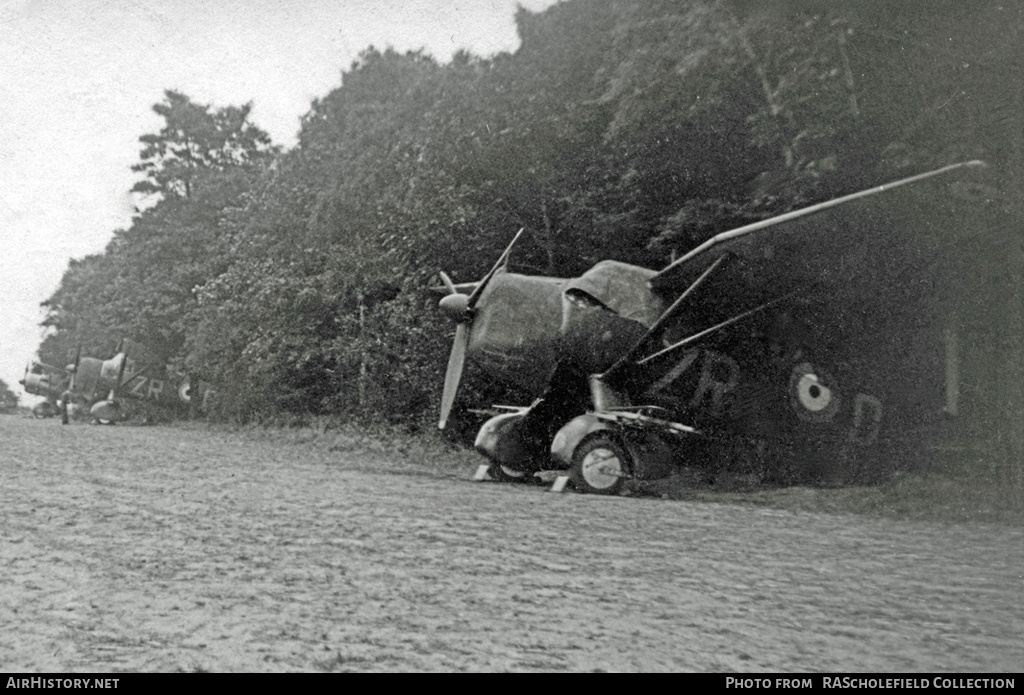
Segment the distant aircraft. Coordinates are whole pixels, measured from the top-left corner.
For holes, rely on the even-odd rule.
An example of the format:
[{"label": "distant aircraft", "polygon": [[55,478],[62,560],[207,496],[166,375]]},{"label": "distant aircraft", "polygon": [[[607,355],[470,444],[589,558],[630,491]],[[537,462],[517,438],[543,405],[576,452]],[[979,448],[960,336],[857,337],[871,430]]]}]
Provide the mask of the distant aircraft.
[{"label": "distant aircraft", "polygon": [[141,400],[168,407],[183,407],[189,405],[193,397],[200,399],[197,405],[200,410],[206,410],[217,392],[209,385],[201,382],[192,386],[190,378],[168,374],[165,366],[155,361],[148,350],[135,341],[124,338],[118,346],[115,356],[106,360],[81,356],[81,348],[76,353],[74,362],[67,367],[62,376],[56,368],[38,363],[31,364],[22,383],[27,393],[44,396],[49,403],[59,404],[63,422],[67,424],[76,407],[87,407],[92,421],[101,424],[112,424],[125,418],[121,405],[121,399],[126,398]]},{"label": "distant aircraft", "polygon": [[28,394],[43,396],[46,400],[36,405],[32,409],[33,416],[37,418],[47,418],[57,416],[61,411],[60,397],[67,389],[69,377],[66,371],[60,368],[33,361],[26,368],[25,375],[19,382]]},{"label": "distant aircraft", "polygon": [[[937,291],[934,278],[957,264],[956,245],[971,232],[950,228],[949,220],[966,215],[956,187],[985,164],[973,160],[909,177],[718,234],[659,271],[610,260],[602,261],[579,277],[566,279],[509,273],[505,268],[517,236],[481,281],[456,285],[442,272],[445,292],[439,308],[457,324],[441,401],[440,429],[448,423],[466,358],[494,378],[537,395],[529,406],[504,407],[481,427],[474,447],[490,460],[490,477],[501,481],[528,480],[543,470],[567,471],[578,490],[604,494],[618,493],[627,478],[656,479],[681,465],[746,467],[785,479],[851,480],[871,475],[951,404],[955,410],[954,364],[919,364],[920,324],[934,325],[942,319],[922,314],[922,296]],[[952,307],[956,297],[937,297],[935,301]]]}]

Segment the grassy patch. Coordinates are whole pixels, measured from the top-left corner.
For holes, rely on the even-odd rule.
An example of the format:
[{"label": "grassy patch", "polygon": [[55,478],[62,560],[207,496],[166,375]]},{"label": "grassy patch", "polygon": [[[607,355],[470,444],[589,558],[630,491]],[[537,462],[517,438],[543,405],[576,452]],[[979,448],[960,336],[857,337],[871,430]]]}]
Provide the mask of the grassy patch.
[{"label": "grassy patch", "polygon": [[354,467],[387,470],[419,471],[430,474],[458,476],[479,464],[481,458],[475,452],[445,440],[438,434],[413,434],[395,427],[358,425],[324,417],[311,419],[299,427],[270,425],[232,425],[197,422],[183,422],[175,425],[180,428],[206,431],[229,437],[241,437],[247,440],[304,447],[330,458],[336,459]]},{"label": "grassy patch", "polygon": [[1015,471],[978,461],[973,469],[967,466],[944,470],[910,473],[896,473],[887,481],[876,486],[855,486],[835,488],[792,487],[778,488],[759,488],[755,485],[733,486],[725,490],[673,478],[648,484],[641,494],[653,494],[669,499],[709,502],[748,504],[786,510],[876,516],[898,519],[940,521],[954,523],[976,522],[1024,525],[1024,490],[1019,469]]},{"label": "grassy patch", "polygon": [[[832,488],[802,487],[769,488],[743,478],[711,486],[703,476],[685,470],[667,479],[633,485],[630,490],[635,495],[685,501],[756,505],[770,508],[840,514],[856,514],[900,519],[939,521],[954,523],[976,522],[1024,525],[1024,467],[1014,467],[979,456],[952,463],[947,461],[925,472],[897,473],[881,485]],[[470,449],[447,441],[435,432],[415,434],[384,426],[355,425],[330,418],[314,418],[297,427],[257,425],[234,426],[195,422],[177,424],[180,428],[206,431],[220,435],[306,448],[351,467],[457,478],[468,477],[484,459]]]}]

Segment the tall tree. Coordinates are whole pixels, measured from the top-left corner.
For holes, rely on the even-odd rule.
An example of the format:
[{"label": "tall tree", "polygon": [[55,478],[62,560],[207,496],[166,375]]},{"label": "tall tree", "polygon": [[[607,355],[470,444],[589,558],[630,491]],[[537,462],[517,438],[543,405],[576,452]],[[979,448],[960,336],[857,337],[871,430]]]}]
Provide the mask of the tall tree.
[{"label": "tall tree", "polygon": [[166,121],[161,132],[142,136],[141,162],[131,168],[147,175],[132,190],[159,196],[155,204],[136,214],[129,229],[117,230],[104,253],[71,262],[57,291],[42,304],[49,311],[43,325],[53,329],[41,349],[41,355],[63,365],[66,352],[81,346],[85,354],[107,354],[122,336],[144,342],[170,360],[178,357],[185,340],[183,318],[197,304],[192,289],[221,272],[231,257],[226,237],[219,231],[220,220],[254,187],[254,181],[277,155],[278,147],[272,145],[266,133],[247,121],[251,106],[217,108],[196,104],[179,92],[167,91],[164,102],[153,107]]},{"label": "tall tree", "polygon": [[211,112],[211,106],[198,104],[179,92],[167,89],[164,102],[153,105],[153,110],[166,121],[159,133],[142,135],[139,140],[145,145],[140,154],[141,162],[132,166],[132,170],[145,174],[145,179],[135,184],[133,192],[190,198],[198,179],[205,173],[252,165],[275,155],[280,148],[273,146],[267,133],[248,121],[252,106],[251,102],[240,107],[230,106]]}]

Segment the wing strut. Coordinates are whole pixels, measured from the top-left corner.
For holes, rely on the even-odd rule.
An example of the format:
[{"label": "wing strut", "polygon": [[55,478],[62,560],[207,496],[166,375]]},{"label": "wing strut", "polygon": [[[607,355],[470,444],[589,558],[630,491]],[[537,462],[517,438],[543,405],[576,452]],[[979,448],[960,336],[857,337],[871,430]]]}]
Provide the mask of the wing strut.
[{"label": "wing strut", "polygon": [[717,258],[673,303],[635,344],[630,350],[599,377],[604,381],[608,381],[624,369],[630,363],[634,362],[652,337],[656,334],[671,320],[678,314],[684,303],[705,281],[708,277],[724,263],[733,254],[725,253]]},{"label": "wing strut", "polygon": [[643,365],[672,352],[710,334],[781,302],[795,295],[796,290],[753,308],[713,326],[690,336],[672,345],[637,362],[638,365]]}]

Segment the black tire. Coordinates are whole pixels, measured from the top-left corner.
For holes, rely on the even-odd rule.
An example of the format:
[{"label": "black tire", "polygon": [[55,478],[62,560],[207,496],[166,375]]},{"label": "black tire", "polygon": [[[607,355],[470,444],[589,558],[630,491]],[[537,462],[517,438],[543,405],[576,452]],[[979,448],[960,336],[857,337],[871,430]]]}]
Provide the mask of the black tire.
[{"label": "black tire", "polygon": [[584,440],[574,451],[570,472],[570,476],[575,488],[582,492],[593,494],[614,495],[620,492],[626,479],[631,473],[631,458],[626,448],[614,437],[603,433],[599,433]]},{"label": "black tire", "polygon": [[488,470],[489,477],[498,482],[514,482],[521,483],[528,482],[531,476],[525,472],[515,470],[507,466],[492,461]]}]

